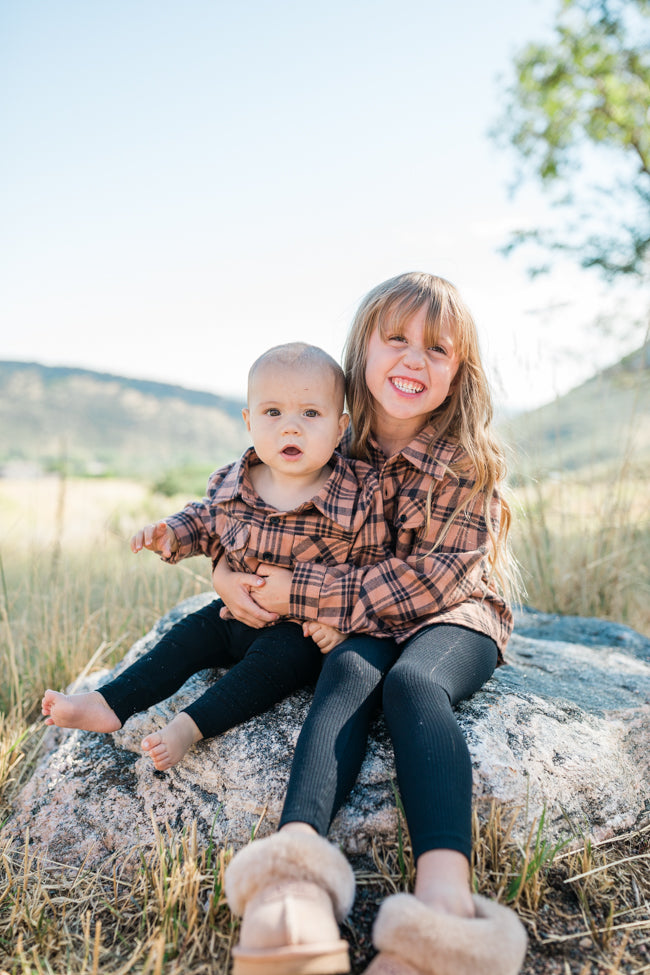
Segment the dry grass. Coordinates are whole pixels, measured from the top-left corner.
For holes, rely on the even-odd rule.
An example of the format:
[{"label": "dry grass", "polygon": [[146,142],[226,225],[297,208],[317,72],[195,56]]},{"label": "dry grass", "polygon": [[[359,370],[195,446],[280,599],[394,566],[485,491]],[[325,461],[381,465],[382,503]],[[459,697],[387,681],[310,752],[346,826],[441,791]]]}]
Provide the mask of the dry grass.
[{"label": "dry grass", "polygon": [[603,618],[626,624],[650,637],[650,563],[647,558],[650,542],[650,479],[649,474],[620,471],[612,478],[601,472],[589,478],[565,475],[542,481],[531,480],[516,490],[513,547],[523,570],[528,603],[541,611]]},{"label": "dry grass", "polygon": [[27,845],[22,856],[7,848],[0,852],[0,962],[13,975],[32,973],[121,973],[136,972],[175,975],[186,972],[201,973],[227,970],[233,927],[223,896],[223,874],[229,853],[209,846],[200,850],[193,829],[180,837],[159,835],[157,848],[147,851],[134,850],[129,858],[106,862],[99,873],[36,860],[29,856]]},{"label": "dry grass", "polygon": [[25,482],[0,481],[0,640],[4,652],[0,657],[0,711],[33,718],[44,686],[65,687],[84,672],[113,664],[169,608],[183,598],[210,587],[208,561],[194,559],[172,571],[152,555],[132,556],[127,545],[131,533],[145,522],[175,509],[173,499],[151,498],[142,486],[122,482],[58,481],[55,477]]},{"label": "dry grass", "polygon": [[[85,670],[110,665],[176,601],[207,587],[207,566],[196,559],[186,569],[172,569],[147,556],[132,557],[126,546],[129,533],[144,521],[174,509],[175,501],[149,499],[144,491],[120,485],[116,498],[87,499],[88,485],[67,484],[61,496],[47,484],[33,490],[21,509],[19,491],[7,498],[7,486],[0,481],[1,576],[0,607],[0,822],[9,814],[12,798],[31,770],[41,739],[37,708],[44,684],[64,687]],[[199,846],[193,829],[180,836],[162,832],[154,850],[133,850],[130,857],[107,861],[99,872],[36,860],[25,848],[0,847],[0,974],[21,975],[181,975],[214,975],[227,972],[236,923],[225,906],[221,887],[229,850]],[[525,844],[514,842],[512,824],[519,811],[493,803],[476,809],[474,875],[477,890],[513,905],[528,926],[531,942],[524,975],[639,975],[650,970],[650,827],[597,845],[586,840],[561,850],[547,840],[543,823],[532,824]],[[355,862],[360,891],[346,933],[352,945],[353,972],[362,973],[371,955],[370,929],[378,901],[394,890],[409,889],[413,881],[413,859],[404,827],[396,845]],[[30,521],[25,514],[32,503],[39,507],[39,520]]]}]

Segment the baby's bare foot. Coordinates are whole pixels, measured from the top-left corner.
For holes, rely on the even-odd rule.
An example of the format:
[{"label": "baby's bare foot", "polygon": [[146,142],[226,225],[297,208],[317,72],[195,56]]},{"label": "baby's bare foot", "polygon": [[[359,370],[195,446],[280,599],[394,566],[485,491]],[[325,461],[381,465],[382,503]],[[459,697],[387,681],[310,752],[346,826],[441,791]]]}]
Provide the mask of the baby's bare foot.
[{"label": "baby's bare foot", "polygon": [[149,735],[141,742],[141,747],[149,756],[158,770],[163,771],[177,764],[185,755],[191,746],[204,737],[193,720],[186,712],[181,712],[174,717],[170,723],[159,731]]},{"label": "baby's bare foot", "polygon": [[82,729],[89,731],[108,733],[121,729],[121,722],[100,693],[96,691],[85,693],[68,695],[47,689],[42,700],[42,713],[45,717],[45,724],[68,728]]}]

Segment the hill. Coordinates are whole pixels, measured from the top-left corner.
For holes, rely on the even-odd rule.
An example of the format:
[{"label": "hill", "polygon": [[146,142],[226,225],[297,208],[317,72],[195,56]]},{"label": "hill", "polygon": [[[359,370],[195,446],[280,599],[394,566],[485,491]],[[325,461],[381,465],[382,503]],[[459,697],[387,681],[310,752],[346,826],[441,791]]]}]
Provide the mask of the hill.
[{"label": "hill", "polygon": [[4,361],[0,363],[0,467],[6,473],[28,466],[35,470],[51,471],[64,467],[68,473],[78,475],[98,474],[156,479],[172,471],[200,471],[203,484],[210,471],[235,458],[250,441],[241,417],[242,401],[155,382],[136,380],[74,368],[49,367],[34,363]]},{"label": "hill", "polygon": [[650,469],[650,347],[646,345],[554,401],[535,410],[513,417],[501,424],[502,432],[512,446],[513,456],[510,466],[517,473],[542,477],[561,470],[576,472],[585,468],[606,470],[622,463],[642,473]]}]

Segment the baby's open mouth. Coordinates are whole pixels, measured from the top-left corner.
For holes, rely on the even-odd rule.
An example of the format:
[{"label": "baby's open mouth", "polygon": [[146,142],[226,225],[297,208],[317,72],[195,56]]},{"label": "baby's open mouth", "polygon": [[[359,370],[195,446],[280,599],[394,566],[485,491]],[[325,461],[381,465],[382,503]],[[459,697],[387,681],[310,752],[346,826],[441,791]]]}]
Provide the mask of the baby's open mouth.
[{"label": "baby's open mouth", "polygon": [[299,456],[302,452],[299,447],[294,445],[290,445],[286,447],[280,452],[284,455],[291,456]]},{"label": "baby's open mouth", "polygon": [[423,392],[425,388],[424,384],[418,382],[413,380],[406,379],[402,377],[391,377],[391,382],[399,391],[411,394],[415,394]]}]

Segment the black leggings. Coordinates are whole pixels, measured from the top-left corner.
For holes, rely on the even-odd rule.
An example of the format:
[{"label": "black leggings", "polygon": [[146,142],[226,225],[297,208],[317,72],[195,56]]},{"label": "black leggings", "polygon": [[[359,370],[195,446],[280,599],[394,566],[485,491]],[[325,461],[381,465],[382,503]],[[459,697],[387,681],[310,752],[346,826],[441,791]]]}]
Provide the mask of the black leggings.
[{"label": "black leggings", "polygon": [[299,689],[318,680],[323,655],[312,639],[304,637],[299,623],[283,622],[257,630],[235,620],[222,620],[219,614],[224,602],[216,600],[176,623],[151,650],[111,681],[98,689],[123,725],[130,716],[171,696],[196,672],[209,668],[231,668],[184,711],[193,719],[204,738],[211,738],[264,711]]},{"label": "black leggings", "polygon": [[391,641],[353,636],[325,657],[314,700],[298,740],[280,825],[293,821],[308,822],[323,836],[356,780],[365,754],[370,719],[381,703],[394,748],[397,778],[415,857],[431,849],[453,849],[471,857],[471,817],[472,771],[470,754],[451,707],[476,692],[493,673],[497,660],[497,646],[487,635],[454,625],[435,625],[422,630],[400,648]]}]

